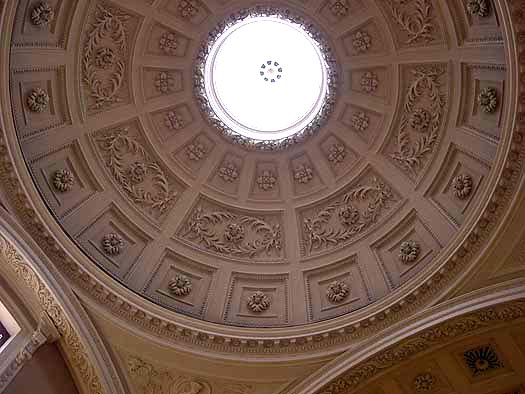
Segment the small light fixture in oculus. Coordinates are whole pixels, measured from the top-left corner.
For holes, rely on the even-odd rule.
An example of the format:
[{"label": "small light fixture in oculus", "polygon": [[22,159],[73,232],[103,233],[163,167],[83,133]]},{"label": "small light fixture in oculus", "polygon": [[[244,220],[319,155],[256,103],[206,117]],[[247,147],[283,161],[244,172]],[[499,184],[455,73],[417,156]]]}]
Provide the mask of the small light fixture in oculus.
[{"label": "small light fixture in oculus", "polygon": [[289,10],[282,10],[270,7],[253,7],[232,15],[210,33],[197,58],[195,92],[202,111],[211,124],[232,141],[254,149],[274,151],[285,148],[313,134],[326,120],[334,108],[337,75],[334,57],[322,34],[301,17],[293,15]]}]

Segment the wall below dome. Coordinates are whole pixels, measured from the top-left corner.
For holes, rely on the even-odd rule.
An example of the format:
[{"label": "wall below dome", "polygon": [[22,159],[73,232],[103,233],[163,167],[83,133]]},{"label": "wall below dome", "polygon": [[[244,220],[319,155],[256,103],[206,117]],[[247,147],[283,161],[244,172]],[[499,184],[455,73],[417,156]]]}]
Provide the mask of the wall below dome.
[{"label": "wall below dome", "polygon": [[18,394],[27,393],[50,394],[78,394],[79,392],[57,345],[53,344],[47,344],[40,347],[30,361],[26,363],[22,369],[5,389],[4,394]]}]

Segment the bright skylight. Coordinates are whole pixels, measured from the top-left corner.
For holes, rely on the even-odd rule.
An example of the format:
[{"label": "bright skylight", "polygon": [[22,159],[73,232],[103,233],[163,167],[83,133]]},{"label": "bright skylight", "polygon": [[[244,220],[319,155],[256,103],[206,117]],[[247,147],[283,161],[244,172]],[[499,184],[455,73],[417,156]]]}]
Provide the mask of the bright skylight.
[{"label": "bright skylight", "polygon": [[322,106],[327,89],[327,67],[316,43],[298,26],[276,17],[256,17],[246,19],[225,31],[212,47],[205,66],[205,88],[211,106],[219,118],[233,130],[246,137],[261,140],[276,140],[290,136],[300,131],[314,119]]}]

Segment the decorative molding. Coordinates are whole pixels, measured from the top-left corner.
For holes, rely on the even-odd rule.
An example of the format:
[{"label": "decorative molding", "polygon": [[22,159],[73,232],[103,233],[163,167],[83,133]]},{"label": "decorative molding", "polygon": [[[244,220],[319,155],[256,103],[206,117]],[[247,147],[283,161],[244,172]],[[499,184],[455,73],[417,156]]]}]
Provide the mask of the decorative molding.
[{"label": "decorative molding", "polygon": [[364,385],[375,377],[402,362],[435,348],[440,347],[449,342],[485,329],[497,326],[503,323],[511,323],[525,318],[525,299],[514,301],[490,307],[452,319],[433,327],[424,330],[370,357],[342,373],[321,389],[316,391],[315,394],[333,394],[348,393]]},{"label": "decorative molding", "polygon": [[[62,308],[51,292],[33,269],[18,252],[14,246],[4,238],[0,236],[0,251],[7,265],[11,267],[19,279],[32,291],[43,310],[52,322],[60,337],[59,339],[62,345],[66,348],[69,358],[74,370],[82,380],[84,385],[89,388],[89,394],[104,394],[100,379],[88,355],[84,344]],[[48,331],[45,325],[40,325],[31,341],[27,350],[28,354],[33,354],[36,349],[48,339],[48,334],[43,334]],[[23,352],[22,358],[26,357]]]}]

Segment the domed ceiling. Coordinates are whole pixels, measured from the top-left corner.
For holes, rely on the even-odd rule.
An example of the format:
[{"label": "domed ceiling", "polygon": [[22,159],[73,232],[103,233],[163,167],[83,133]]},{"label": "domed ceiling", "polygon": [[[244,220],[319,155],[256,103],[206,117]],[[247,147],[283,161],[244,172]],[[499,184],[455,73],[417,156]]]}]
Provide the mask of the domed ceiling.
[{"label": "domed ceiling", "polygon": [[[261,3],[219,0],[184,0],[44,1],[20,0],[14,20],[11,51],[10,102],[18,146],[28,170],[24,187],[36,188],[45,204],[38,211],[67,252],[109,289],[129,288],[128,299],[147,299],[151,309],[175,318],[180,314],[223,325],[251,327],[300,326],[332,319],[344,333],[365,317],[380,321],[401,312],[419,293],[423,304],[457,276],[484,239],[514,173],[504,162],[509,154],[518,86],[508,68],[515,68],[504,24],[508,10],[498,2],[479,0],[320,0]],[[263,149],[232,137],[209,112],[201,94],[203,79],[199,66],[209,38],[247,8],[263,13],[270,8],[307,27],[305,31],[329,49],[335,85],[328,96],[328,105],[303,133],[281,145],[265,144]],[[253,68],[258,78],[265,61],[278,62],[267,54],[268,44]],[[295,69],[279,62],[284,80]],[[250,61],[239,57],[238,64],[244,68]],[[300,90],[289,97],[300,99]]]}]

